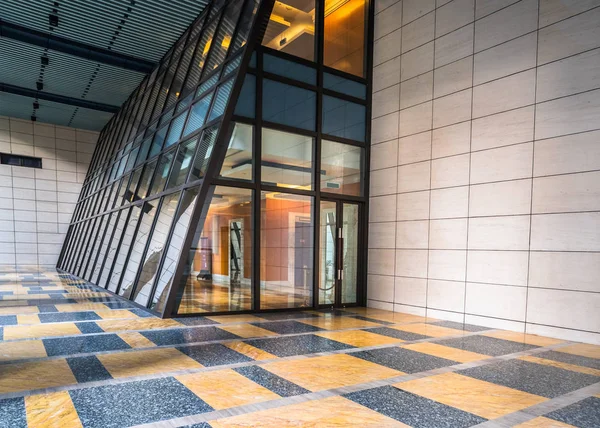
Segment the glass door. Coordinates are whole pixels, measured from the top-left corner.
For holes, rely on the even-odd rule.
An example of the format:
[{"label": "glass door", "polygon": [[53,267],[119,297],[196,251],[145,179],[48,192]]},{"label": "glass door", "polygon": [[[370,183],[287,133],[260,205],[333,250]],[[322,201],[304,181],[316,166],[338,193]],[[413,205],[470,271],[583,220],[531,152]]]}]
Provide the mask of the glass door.
[{"label": "glass door", "polygon": [[358,253],[359,219],[359,208],[358,204],[339,201],[322,200],[320,204],[319,249],[319,305],[330,305],[339,307],[357,303]]}]

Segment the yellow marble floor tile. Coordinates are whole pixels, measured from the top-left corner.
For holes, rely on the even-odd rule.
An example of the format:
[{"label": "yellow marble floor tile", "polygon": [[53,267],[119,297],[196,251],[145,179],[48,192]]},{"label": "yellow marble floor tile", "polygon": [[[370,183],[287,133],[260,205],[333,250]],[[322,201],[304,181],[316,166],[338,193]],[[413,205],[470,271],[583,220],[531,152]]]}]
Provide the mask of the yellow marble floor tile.
[{"label": "yellow marble floor tile", "polygon": [[278,358],[278,357],[265,351],[245,343],[241,341],[233,341],[231,342],[223,343],[223,345],[235,351],[255,360],[265,360],[274,359]]},{"label": "yellow marble floor tile", "polygon": [[0,315],[6,315],[31,314],[35,314],[39,312],[37,306],[11,306],[7,307],[0,307]]},{"label": "yellow marble floor tile", "polygon": [[103,319],[123,319],[140,318],[136,314],[128,310],[122,309],[112,310],[98,310],[94,312]]},{"label": "yellow marble floor tile", "polygon": [[41,322],[37,314],[27,314],[23,315],[17,315],[17,321],[18,325],[25,325],[40,324]]},{"label": "yellow marble floor tile", "polygon": [[379,327],[383,325],[350,317],[319,317],[317,318],[298,319],[299,322],[329,330],[334,330],[356,328]]},{"label": "yellow marble floor tile", "polygon": [[403,340],[372,333],[362,330],[348,330],[350,331],[330,332],[316,333],[317,336],[333,340],[353,346],[358,347],[363,347],[399,343],[403,342]]},{"label": "yellow marble floor tile", "polygon": [[74,312],[92,310],[107,310],[107,306],[101,303],[91,302],[87,303],[74,303],[56,304],[55,306],[59,312]]},{"label": "yellow marble floor tile", "polygon": [[408,426],[342,397],[338,396],[296,404],[215,420],[210,420],[210,425],[215,428],[253,427],[304,428],[337,428],[350,426],[380,428],[404,427]]},{"label": "yellow marble floor tile", "polygon": [[133,348],[144,348],[155,347],[156,345],[151,341],[144,336],[137,332],[126,332],[116,334],[129,345]]},{"label": "yellow marble floor tile", "polygon": [[27,422],[29,428],[36,428],[40,427],[49,428],[78,428],[82,426],[75,408],[68,392],[62,391],[48,394],[34,395],[25,397],[25,405]]},{"label": "yellow marble floor tile", "polygon": [[162,328],[179,327],[183,325],[178,322],[171,319],[147,318],[136,318],[138,319],[118,320],[105,320],[95,322],[106,332],[114,332],[132,330],[137,330],[158,329]]},{"label": "yellow marble floor tile", "polygon": [[405,373],[345,354],[330,355],[291,361],[280,361],[264,364],[263,368],[311,391],[317,391],[340,387],[398,376]]},{"label": "yellow marble floor tile", "polygon": [[582,366],[561,362],[551,360],[537,357],[533,356],[524,356],[519,358],[522,360],[554,367],[561,368],[567,370],[588,374],[596,376],[600,376],[600,370]]},{"label": "yellow marble floor tile", "polygon": [[216,410],[220,410],[241,405],[252,404],[281,398],[279,395],[261,386],[242,375],[230,369],[213,371],[189,374],[174,377],[208,404]]},{"label": "yellow marble floor tile", "polygon": [[407,349],[450,360],[462,363],[470,362],[490,358],[489,356],[445,346],[434,343],[423,342],[401,346]]},{"label": "yellow marble floor tile", "polygon": [[555,349],[555,351],[567,353],[586,357],[591,358],[600,359],[600,346],[596,345],[579,343]]},{"label": "yellow marble floor tile", "polygon": [[75,323],[58,323],[54,324],[42,324],[27,326],[9,326],[4,328],[4,340],[9,340],[33,338],[61,336],[77,335],[82,334],[75,324]]},{"label": "yellow marble floor tile", "polygon": [[77,381],[74,376],[65,359],[9,364],[0,366],[2,375],[0,377],[0,393],[5,393],[47,388],[77,384]]},{"label": "yellow marble floor tile", "polygon": [[229,332],[243,338],[249,338],[269,336],[275,336],[278,334],[271,331],[249,324],[232,324],[234,325],[219,326],[217,327],[221,329]]},{"label": "yellow marble floor tile", "polygon": [[554,420],[541,416],[528,421],[514,426],[514,428],[574,428],[574,426],[567,424]]},{"label": "yellow marble floor tile", "polygon": [[444,374],[393,384],[398,388],[477,415],[487,419],[493,419],[525,408],[546,401],[546,398],[487,382],[453,373]]},{"label": "yellow marble floor tile", "polygon": [[369,308],[353,308],[351,309],[347,309],[347,311],[366,317],[382,321],[386,321],[396,323],[406,323],[417,322],[436,321],[436,319],[423,317],[416,315],[401,313]]},{"label": "yellow marble floor tile", "polygon": [[454,329],[440,326],[422,323],[415,324],[410,324],[399,326],[388,326],[398,330],[435,337],[455,336],[459,335],[463,335],[466,333],[462,330]]},{"label": "yellow marble floor tile", "polygon": [[97,355],[97,357],[108,371],[114,378],[118,378],[148,375],[181,370],[203,368],[201,364],[177,350],[173,348],[162,348],[156,349]]},{"label": "yellow marble floor tile", "polygon": [[241,314],[239,315],[226,315],[210,316],[206,317],[206,318],[219,323],[228,323],[249,322],[256,322],[265,321],[264,319],[254,315],[248,314]]},{"label": "yellow marble floor tile", "polygon": [[510,331],[501,330],[482,334],[484,336],[502,339],[532,345],[538,346],[542,346],[542,347],[556,344],[564,342],[563,340],[545,337],[541,336]]},{"label": "yellow marble floor tile", "polygon": [[[34,358],[42,358],[47,356],[45,348],[41,340],[26,340],[28,341],[5,342],[0,342],[0,361],[13,361]],[[2,370],[0,366],[0,374]]]}]

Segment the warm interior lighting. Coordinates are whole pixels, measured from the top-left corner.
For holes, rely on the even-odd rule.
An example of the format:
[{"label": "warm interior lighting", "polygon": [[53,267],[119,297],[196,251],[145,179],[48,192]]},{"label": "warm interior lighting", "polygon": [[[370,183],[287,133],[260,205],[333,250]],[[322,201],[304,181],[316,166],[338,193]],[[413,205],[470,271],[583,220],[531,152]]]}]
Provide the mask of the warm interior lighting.
[{"label": "warm interior lighting", "polygon": [[342,7],[346,4],[350,2],[350,0],[332,0],[330,1],[326,1],[325,8],[324,16],[326,17],[333,13],[337,10]]},{"label": "warm interior lighting", "polygon": [[205,46],[203,51],[203,55],[206,56],[210,49],[212,41],[212,38],[208,40]]},{"label": "warm interior lighting", "polygon": [[291,23],[287,21],[281,16],[277,15],[274,13],[272,13],[270,17],[270,20],[282,25],[287,26],[287,27],[291,26]]},{"label": "warm interior lighting", "polygon": [[231,36],[227,35],[226,34],[221,44],[223,48],[228,49],[230,45],[231,40]]}]

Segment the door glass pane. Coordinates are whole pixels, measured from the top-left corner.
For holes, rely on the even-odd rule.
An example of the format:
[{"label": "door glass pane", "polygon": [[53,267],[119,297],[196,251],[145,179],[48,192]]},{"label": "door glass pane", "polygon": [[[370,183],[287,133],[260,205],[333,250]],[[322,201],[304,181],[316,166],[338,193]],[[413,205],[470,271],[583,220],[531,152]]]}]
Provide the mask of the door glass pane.
[{"label": "door glass pane", "polygon": [[320,241],[319,252],[319,304],[329,304],[333,305],[335,303],[336,267],[336,232],[337,226],[336,211],[337,203],[328,201],[321,201],[320,206],[320,222],[319,237]]},{"label": "door glass pane", "polygon": [[364,65],[365,26],[367,2],[363,0],[325,0],[324,21],[324,65],[361,77],[364,76]]},{"label": "door glass pane", "polygon": [[358,261],[358,242],[359,220],[359,205],[343,203],[343,223],[342,228],[343,246],[343,266],[342,289],[342,297],[341,304],[347,304],[356,303],[357,295],[357,281],[358,277],[357,273]]},{"label": "door glass pane", "polygon": [[252,215],[252,190],[220,186],[212,186],[203,211],[203,216],[197,225],[192,241],[178,295],[179,305],[177,314],[207,312],[238,311],[252,309],[252,246],[253,238]]},{"label": "door glass pane", "polygon": [[231,136],[225,159],[221,168],[220,177],[239,180],[250,181],[253,179],[252,169],[253,161],[253,126],[240,123],[236,123]]},{"label": "door glass pane", "polygon": [[315,0],[284,0],[275,2],[263,40],[262,45],[311,61],[314,61],[315,7]]},{"label": "door glass pane", "polygon": [[260,309],[267,309],[304,307],[313,306],[313,244],[314,226],[312,216],[313,197],[273,192],[261,192],[261,232],[260,243],[261,247],[260,274]]},{"label": "door glass pane", "polygon": [[263,128],[262,136],[261,177],[263,183],[282,187],[299,188],[307,190],[312,190],[313,151],[314,139],[311,137]]},{"label": "door glass pane", "polygon": [[359,147],[325,140],[322,140],[321,157],[321,190],[325,192],[357,196],[361,196],[361,183],[363,180],[362,161],[364,149]]}]

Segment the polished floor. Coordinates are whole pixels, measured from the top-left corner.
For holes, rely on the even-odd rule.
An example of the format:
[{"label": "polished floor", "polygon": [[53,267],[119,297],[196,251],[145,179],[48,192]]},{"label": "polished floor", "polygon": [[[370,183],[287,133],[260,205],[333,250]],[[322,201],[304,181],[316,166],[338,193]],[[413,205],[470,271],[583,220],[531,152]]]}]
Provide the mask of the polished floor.
[{"label": "polished floor", "polygon": [[0,427],[149,427],[453,427],[600,427],[600,347],[379,310],[359,308],[342,311],[312,311],[250,315],[214,316],[160,320],[88,284],[55,272],[2,272],[0,277]]}]

